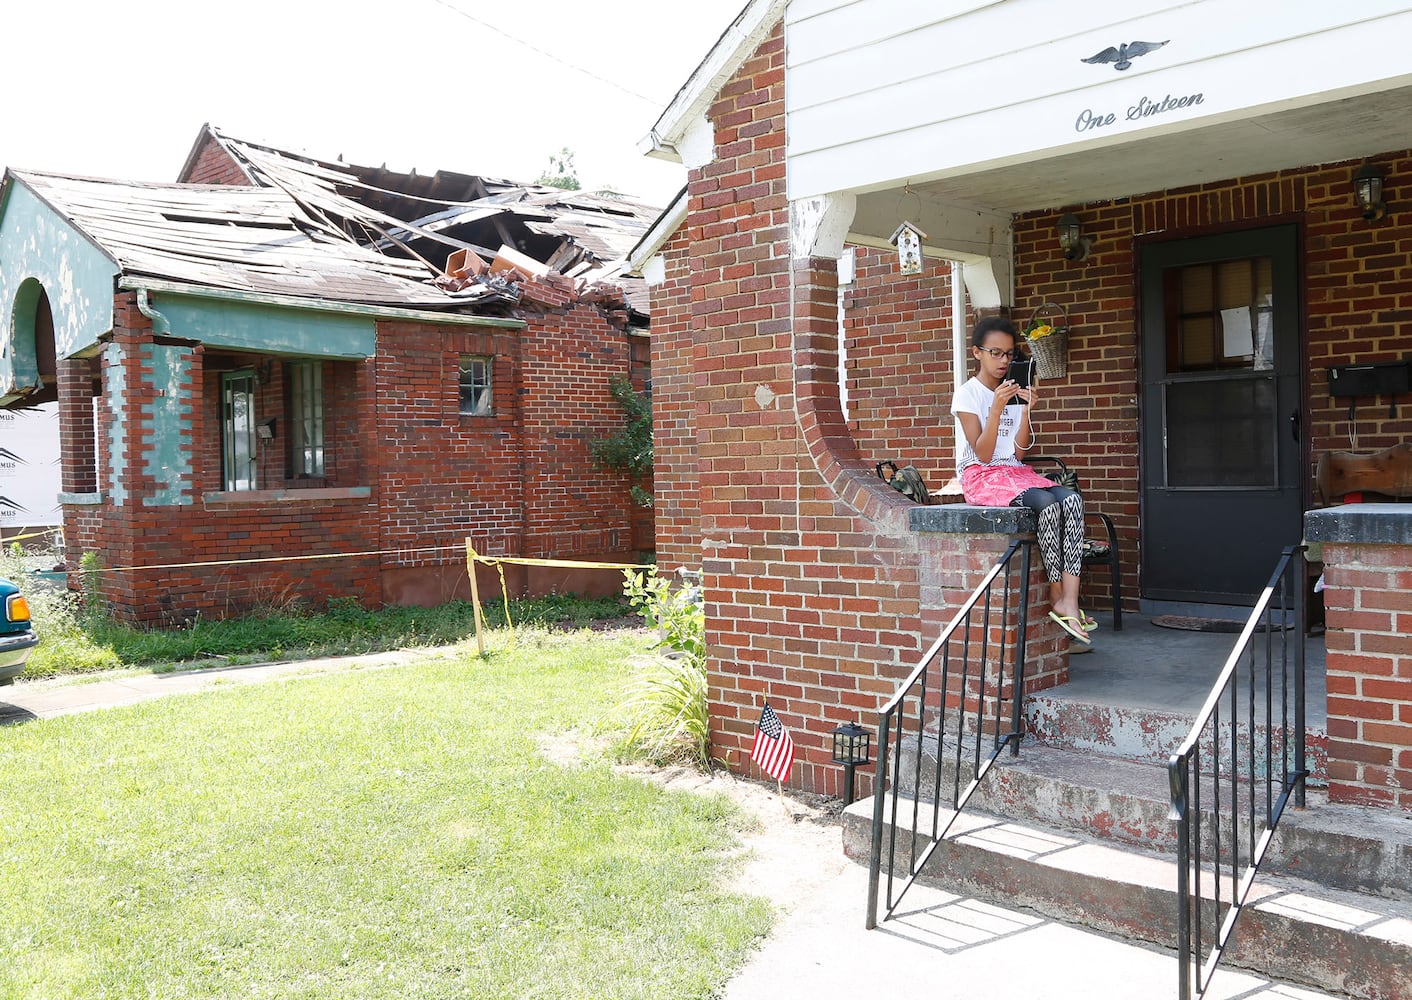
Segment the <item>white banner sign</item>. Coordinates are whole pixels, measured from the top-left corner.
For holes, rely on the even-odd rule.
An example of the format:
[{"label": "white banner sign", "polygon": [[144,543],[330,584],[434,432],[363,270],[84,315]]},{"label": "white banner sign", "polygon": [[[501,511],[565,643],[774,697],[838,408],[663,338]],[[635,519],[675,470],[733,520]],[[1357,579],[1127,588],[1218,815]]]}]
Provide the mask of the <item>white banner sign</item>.
[{"label": "white banner sign", "polygon": [[0,410],[0,528],[53,526],[63,523],[58,497],[61,487],[58,403],[49,403],[30,410]]}]

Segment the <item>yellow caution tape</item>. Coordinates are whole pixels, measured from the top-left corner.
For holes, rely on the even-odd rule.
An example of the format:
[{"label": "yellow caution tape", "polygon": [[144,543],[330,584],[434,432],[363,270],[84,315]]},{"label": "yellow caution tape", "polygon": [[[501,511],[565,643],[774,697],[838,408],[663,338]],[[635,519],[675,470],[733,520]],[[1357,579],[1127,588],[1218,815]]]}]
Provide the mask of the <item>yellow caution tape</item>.
[{"label": "yellow caution tape", "polygon": [[488,564],[503,563],[521,565],[557,567],[610,569],[623,570],[640,569],[645,570],[650,568],[649,564],[596,562],[584,561],[488,556],[475,554],[471,557],[476,561]]},{"label": "yellow caution tape", "polygon": [[0,540],[5,544],[28,539],[54,535],[61,530],[57,528],[51,528],[46,530],[13,536]]}]

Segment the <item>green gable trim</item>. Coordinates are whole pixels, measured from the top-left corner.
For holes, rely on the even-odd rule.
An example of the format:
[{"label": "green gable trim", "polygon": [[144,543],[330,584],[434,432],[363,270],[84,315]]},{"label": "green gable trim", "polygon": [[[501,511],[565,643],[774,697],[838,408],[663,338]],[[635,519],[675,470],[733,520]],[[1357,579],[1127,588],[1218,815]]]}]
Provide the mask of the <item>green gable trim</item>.
[{"label": "green gable trim", "polygon": [[48,297],[54,322],[56,354],[61,358],[72,357],[94,346],[100,336],[112,328],[114,280],[119,268],[81,232],[13,175],[7,177],[0,209],[0,399],[14,398],[39,384],[34,337],[34,312],[40,286]]}]

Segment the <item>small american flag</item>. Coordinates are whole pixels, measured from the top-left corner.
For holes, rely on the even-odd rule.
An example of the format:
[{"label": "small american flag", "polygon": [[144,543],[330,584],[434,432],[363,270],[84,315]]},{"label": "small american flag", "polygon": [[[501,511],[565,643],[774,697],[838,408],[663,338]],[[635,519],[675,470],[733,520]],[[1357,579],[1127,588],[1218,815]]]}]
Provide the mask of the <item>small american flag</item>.
[{"label": "small american flag", "polygon": [[764,707],[756,728],[755,737],[750,756],[765,772],[780,782],[788,775],[794,758],[794,746],[791,738],[782,725],[777,715],[767,703]]}]

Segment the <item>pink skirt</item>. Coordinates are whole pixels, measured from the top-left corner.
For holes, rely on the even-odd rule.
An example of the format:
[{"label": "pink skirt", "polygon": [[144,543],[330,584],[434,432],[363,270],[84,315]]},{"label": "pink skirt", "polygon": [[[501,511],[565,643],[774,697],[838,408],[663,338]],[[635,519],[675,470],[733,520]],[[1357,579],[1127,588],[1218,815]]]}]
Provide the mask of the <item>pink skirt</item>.
[{"label": "pink skirt", "polygon": [[963,493],[967,503],[980,506],[1007,506],[1022,493],[1031,488],[1049,488],[1055,486],[1054,482],[1040,475],[1025,465],[978,465],[968,466],[961,474]]}]

